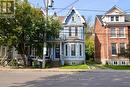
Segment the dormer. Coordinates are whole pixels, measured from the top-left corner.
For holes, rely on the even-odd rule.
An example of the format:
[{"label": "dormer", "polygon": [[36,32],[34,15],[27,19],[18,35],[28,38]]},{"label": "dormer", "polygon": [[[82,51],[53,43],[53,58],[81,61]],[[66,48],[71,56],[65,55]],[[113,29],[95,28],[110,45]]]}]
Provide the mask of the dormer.
[{"label": "dormer", "polygon": [[115,6],[113,7],[108,11],[107,11],[103,17],[102,18],[103,22],[125,22],[125,12],[119,8]]}]

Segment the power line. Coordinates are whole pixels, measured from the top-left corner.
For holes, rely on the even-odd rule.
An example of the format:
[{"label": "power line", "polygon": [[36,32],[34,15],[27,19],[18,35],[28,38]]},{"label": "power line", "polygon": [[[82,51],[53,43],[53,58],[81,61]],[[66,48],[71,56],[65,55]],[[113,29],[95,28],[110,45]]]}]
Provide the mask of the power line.
[{"label": "power line", "polygon": [[[77,10],[82,11],[86,11],[99,12],[108,12],[104,10],[102,10],[90,9],[75,9]],[[52,8],[55,9],[62,9],[64,8]],[[63,9],[65,10],[69,10],[71,9]]]},{"label": "power line", "polygon": [[77,0],[73,2],[64,8],[63,7],[60,11],[56,12],[59,13],[63,11],[64,10],[65,10],[71,6],[79,1],[80,0]]}]

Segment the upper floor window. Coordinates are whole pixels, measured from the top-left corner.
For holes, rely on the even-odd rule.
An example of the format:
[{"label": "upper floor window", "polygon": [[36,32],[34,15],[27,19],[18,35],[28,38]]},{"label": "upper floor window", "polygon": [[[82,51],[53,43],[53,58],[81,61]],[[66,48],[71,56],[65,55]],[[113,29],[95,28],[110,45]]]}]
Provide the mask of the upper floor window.
[{"label": "upper floor window", "polygon": [[76,26],[75,31],[75,36],[78,36],[78,28]]},{"label": "upper floor window", "polygon": [[111,16],[111,21],[114,21],[114,16]]},{"label": "upper floor window", "polygon": [[117,53],[116,43],[112,43],[111,45],[111,49],[112,55],[116,55]]},{"label": "upper floor window", "polygon": [[125,37],[125,28],[124,27],[120,27],[119,30],[119,37]]},{"label": "upper floor window", "polygon": [[111,33],[111,37],[116,37],[116,29],[115,28],[111,28],[110,35]]},{"label": "upper floor window", "polygon": [[119,16],[116,16],[116,21],[119,21]]},{"label": "upper floor window", "polygon": [[111,16],[110,18],[111,22],[115,22],[119,21],[119,16]]},{"label": "upper floor window", "polygon": [[71,27],[69,27],[69,36],[71,36]]},{"label": "upper floor window", "polygon": [[72,19],[73,23],[75,20],[75,18],[73,16]]}]

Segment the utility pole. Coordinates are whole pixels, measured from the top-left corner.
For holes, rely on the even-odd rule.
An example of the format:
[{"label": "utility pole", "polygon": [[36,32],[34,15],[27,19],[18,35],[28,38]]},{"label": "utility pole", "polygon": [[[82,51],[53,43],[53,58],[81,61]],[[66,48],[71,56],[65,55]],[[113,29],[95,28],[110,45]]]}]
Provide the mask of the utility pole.
[{"label": "utility pole", "polygon": [[42,68],[45,68],[46,61],[45,60],[46,48],[47,50],[46,45],[46,32],[48,21],[48,13],[49,7],[53,7],[53,5],[54,1],[52,0],[44,0],[45,9],[46,11],[45,16],[46,20],[45,25],[45,32],[43,32],[43,37],[44,35],[43,40],[43,59]]}]

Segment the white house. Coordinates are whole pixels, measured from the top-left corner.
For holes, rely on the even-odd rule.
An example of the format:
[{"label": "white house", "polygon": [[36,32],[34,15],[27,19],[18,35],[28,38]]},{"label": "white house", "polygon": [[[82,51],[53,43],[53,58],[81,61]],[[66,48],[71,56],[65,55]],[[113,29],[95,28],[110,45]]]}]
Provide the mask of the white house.
[{"label": "white house", "polygon": [[62,23],[63,24],[59,34],[59,38],[57,38],[57,40],[52,41],[55,42],[52,47],[53,48],[48,49],[48,52],[50,52],[46,54],[50,54],[50,58],[54,61],[60,60],[62,64],[70,64],[68,65],[76,64],[80,64],[85,62],[85,41],[84,43],[85,39],[84,37],[85,32],[84,27],[85,20],[84,19],[74,7],[68,12],[68,13],[66,17],[65,17],[62,16],[58,17]]}]

